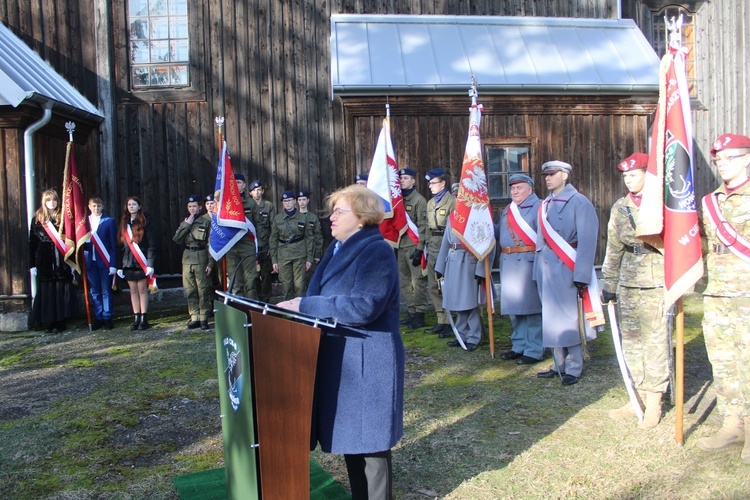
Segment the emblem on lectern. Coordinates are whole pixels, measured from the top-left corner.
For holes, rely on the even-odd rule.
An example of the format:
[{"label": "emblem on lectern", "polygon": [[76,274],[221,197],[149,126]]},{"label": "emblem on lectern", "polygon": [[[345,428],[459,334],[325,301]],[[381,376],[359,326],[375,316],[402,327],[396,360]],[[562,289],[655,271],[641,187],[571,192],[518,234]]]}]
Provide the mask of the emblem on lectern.
[{"label": "emblem on lectern", "polygon": [[224,372],[227,384],[228,390],[227,390],[230,403],[235,414],[240,407],[242,392],[242,365],[241,358],[242,354],[238,348],[237,343],[230,337],[228,336],[223,338],[224,354],[225,352],[224,363]]}]

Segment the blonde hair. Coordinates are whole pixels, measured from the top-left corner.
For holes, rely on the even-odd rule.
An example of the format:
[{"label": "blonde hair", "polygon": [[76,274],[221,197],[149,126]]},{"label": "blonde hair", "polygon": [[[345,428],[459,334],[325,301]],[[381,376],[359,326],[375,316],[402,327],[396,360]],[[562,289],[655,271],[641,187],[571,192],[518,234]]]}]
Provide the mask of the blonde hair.
[{"label": "blonde hair", "polygon": [[[35,216],[37,220],[40,224],[46,224],[47,221],[51,221],[54,225],[59,225],[61,221],[60,199],[56,189],[46,189],[41,196],[41,207],[36,211]],[[46,208],[46,202],[53,199],[58,201],[58,207],[51,215]]]},{"label": "blonde hair", "polygon": [[346,199],[350,204],[353,213],[364,227],[378,225],[384,218],[384,208],[382,199],[367,187],[358,184],[354,184],[349,186],[339,189],[327,197],[327,203],[329,214],[332,212],[337,202],[342,199]]}]

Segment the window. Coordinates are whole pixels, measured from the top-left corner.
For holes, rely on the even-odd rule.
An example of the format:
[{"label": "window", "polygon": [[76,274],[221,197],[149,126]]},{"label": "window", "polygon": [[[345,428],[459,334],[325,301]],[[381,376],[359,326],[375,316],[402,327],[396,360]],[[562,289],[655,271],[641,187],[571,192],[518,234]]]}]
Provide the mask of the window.
[{"label": "window", "polygon": [[682,26],[681,28],[682,38],[681,42],[682,46],[688,49],[686,60],[687,83],[692,97],[696,96],[695,53],[695,29],[694,16],[685,9],[677,6],[666,6],[657,11],[652,11],[653,31],[651,39],[652,46],[660,58],[665,54],[668,46],[669,38],[668,30],[665,21],[665,15],[667,20],[678,19],[682,14]]},{"label": "window", "polygon": [[186,87],[190,85],[190,73],[189,69],[190,53],[187,0],[128,0],[130,81],[132,90],[141,89],[175,87]]},{"label": "window", "polygon": [[506,200],[510,198],[508,179],[512,173],[525,173],[530,176],[530,156],[531,148],[530,141],[524,141],[515,140],[511,142],[486,140],[484,142],[485,164],[488,177],[488,183],[491,200]]}]

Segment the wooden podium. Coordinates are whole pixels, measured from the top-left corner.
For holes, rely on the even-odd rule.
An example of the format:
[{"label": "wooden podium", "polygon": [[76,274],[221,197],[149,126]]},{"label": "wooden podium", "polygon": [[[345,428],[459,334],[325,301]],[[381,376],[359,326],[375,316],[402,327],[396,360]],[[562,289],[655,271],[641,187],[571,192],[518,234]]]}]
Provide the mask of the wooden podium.
[{"label": "wooden podium", "polygon": [[308,499],[310,485],[309,468],[313,395],[321,326],[335,327],[333,323],[281,309],[269,304],[219,292],[224,301],[215,301],[217,359],[220,384],[227,492],[227,498]]}]

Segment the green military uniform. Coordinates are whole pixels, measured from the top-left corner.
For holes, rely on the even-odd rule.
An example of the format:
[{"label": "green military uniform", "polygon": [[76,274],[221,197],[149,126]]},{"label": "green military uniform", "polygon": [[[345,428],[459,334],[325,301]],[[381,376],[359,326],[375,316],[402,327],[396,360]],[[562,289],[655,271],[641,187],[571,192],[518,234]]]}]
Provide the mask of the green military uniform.
[{"label": "green military uniform", "polygon": [[265,302],[269,302],[271,297],[272,273],[272,264],[269,248],[274,245],[270,241],[273,220],[276,215],[276,208],[270,201],[261,199],[258,205],[258,218],[256,226],[256,230],[258,239],[259,263],[260,268],[258,277],[255,281],[255,288],[259,299]]},{"label": "green military uniform", "polygon": [[271,247],[271,260],[274,265],[278,265],[279,271],[279,279],[283,285],[284,300],[304,296],[306,289],[306,263],[313,261],[314,243],[313,238],[307,237],[307,218],[296,209],[290,214],[283,210],[274,217],[271,229]]},{"label": "green military uniform", "polygon": [[211,221],[203,216],[196,216],[191,223],[185,221],[181,222],[173,238],[174,243],[184,244],[182,259],[182,277],[183,285],[187,299],[191,321],[206,322],[212,307],[212,291],[211,282],[205,271],[209,264],[208,242],[211,228]]},{"label": "green military uniform", "polygon": [[309,211],[299,214],[306,219],[306,238],[311,238],[313,241],[313,259],[311,267],[307,275],[307,280],[308,282],[314,271],[317,266],[317,262],[322,258],[323,244],[323,238],[319,216]]},{"label": "green military uniform", "polygon": [[426,214],[427,218],[427,241],[426,246],[427,250],[428,288],[431,300],[437,314],[437,321],[438,325],[444,325],[449,323],[448,319],[442,306],[442,296],[439,290],[438,284],[435,272],[435,265],[442,241],[447,222],[456,205],[456,199],[450,192],[446,191],[438,203],[435,196],[427,202]]},{"label": "green military uniform", "polygon": [[658,251],[635,237],[635,227],[639,211],[633,197],[629,194],[615,202],[611,210],[608,228],[606,254],[602,268],[604,291],[617,294],[623,350],[634,386],[640,393],[665,393],[669,382],[669,358],[663,285],[664,279],[664,258]]},{"label": "green military uniform", "polygon": [[[231,292],[237,294],[253,299],[257,299],[256,291],[253,285],[259,274],[257,265],[256,244],[249,231],[245,236],[239,240],[226,254],[227,272],[230,280],[234,275],[234,283]],[[258,217],[258,206],[254,200],[246,193],[242,193],[243,206],[246,218],[257,227]]]},{"label": "green military uniform", "polygon": [[427,217],[427,201],[415,188],[403,197],[405,209],[412,221],[417,225],[419,233],[419,242],[416,246],[406,232],[400,237],[397,253],[400,282],[401,300],[406,301],[409,315],[422,314],[426,311],[427,300],[426,279],[422,272],[421,266],[412,266],[412,255],[415,250],[424,251]]}]

